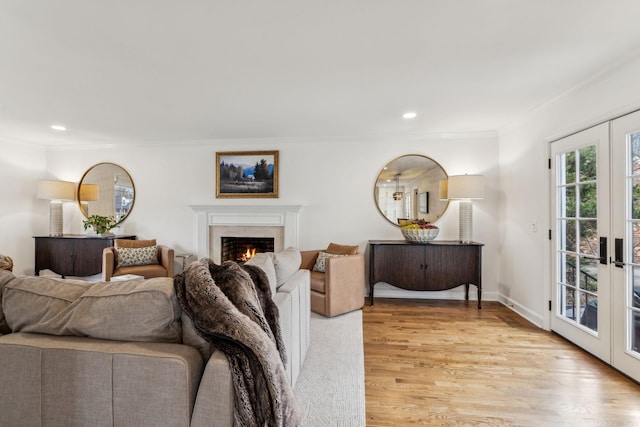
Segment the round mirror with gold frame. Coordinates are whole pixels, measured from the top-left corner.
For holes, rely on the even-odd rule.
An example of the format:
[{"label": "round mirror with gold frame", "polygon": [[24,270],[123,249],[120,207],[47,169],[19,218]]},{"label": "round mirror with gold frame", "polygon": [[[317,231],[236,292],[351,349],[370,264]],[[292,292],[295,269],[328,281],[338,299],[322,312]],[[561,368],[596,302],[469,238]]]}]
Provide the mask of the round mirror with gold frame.
[{"label": "round mirror with gold frame", "polygon": [[397,226],[407,220],[421,219],[431,223],[436,222],[444,213],[449,205],[448,200],[441,200],[440,189],[440,182],[449,178],[443,167],[433,159],[422,155],[412,154],[401,156],[389,162],[378,174],[374,188],[374,200],[379,211],[388,221]]},{"label": "round mirror with gold frame", "polygon": [[130,213],[135,201],[135,187],[132,178],[124,168],[114,163],[102,162],[91,167],[83,175],[77,189],[77,199],[80,210],[85,217],[96,215],[114,217],[119,225]]}]

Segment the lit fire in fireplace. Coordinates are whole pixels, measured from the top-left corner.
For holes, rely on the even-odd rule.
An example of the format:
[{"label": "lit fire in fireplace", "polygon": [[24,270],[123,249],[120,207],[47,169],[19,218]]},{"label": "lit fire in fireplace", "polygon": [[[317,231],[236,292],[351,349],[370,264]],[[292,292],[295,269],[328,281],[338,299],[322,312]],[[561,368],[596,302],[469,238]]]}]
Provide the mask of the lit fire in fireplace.
[{"label": "lit fire in fireplace", "polygon": [[241,258],[239,259],[242,261],[247,261],[252,258],[255,254],[256,253],[256,249],[254,248],[250,248],[248,247],[246,252],[242,254]]}]

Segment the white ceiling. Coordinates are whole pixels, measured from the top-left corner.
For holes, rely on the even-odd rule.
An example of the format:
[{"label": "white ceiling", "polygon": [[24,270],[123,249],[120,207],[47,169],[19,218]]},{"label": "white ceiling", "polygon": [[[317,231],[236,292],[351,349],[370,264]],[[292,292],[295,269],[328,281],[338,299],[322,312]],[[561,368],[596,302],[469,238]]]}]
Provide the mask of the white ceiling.
[{"label": "white ceiling", "polygon": [[[509,126],[538,107],[640,52],[640,0],[276,0],[272,1],[172,0],[1,0],[0,5],[0,139],[50,145],[189,142],[219,139],[349,137],[493,131]],[[48,127],[57,123],[67,125],[68,132],[55,132]],[[409,110],[419,113],[414,120],[403,120],[400,115]]]}]

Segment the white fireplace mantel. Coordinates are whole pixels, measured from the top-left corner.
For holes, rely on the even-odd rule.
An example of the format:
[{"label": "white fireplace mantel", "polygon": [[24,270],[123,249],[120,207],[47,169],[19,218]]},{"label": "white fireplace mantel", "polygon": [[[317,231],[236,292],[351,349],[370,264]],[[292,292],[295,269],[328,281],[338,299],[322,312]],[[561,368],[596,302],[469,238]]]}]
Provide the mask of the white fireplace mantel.
[{"label": "white fireplace mantel", "polygon": [[210,257],[209,227],[214,226],[272,227],[284,226],[284,248],[291,247],[299,247],[299,215],[302,205],[190,205],[197,215],[197,238],[198,258]]}]

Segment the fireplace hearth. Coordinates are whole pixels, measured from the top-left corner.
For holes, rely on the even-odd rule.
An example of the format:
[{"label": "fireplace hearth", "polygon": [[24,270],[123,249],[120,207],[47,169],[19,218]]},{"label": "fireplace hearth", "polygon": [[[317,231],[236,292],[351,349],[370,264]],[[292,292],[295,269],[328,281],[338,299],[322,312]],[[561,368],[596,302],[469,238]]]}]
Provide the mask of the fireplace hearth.
[{"label": "fireplace hearth", "polygon": [[274,238],[262,237],[221,237],[221,262],[228,261],[244,262],[250,259],[255,253],[270,252],[274,252]]}]

